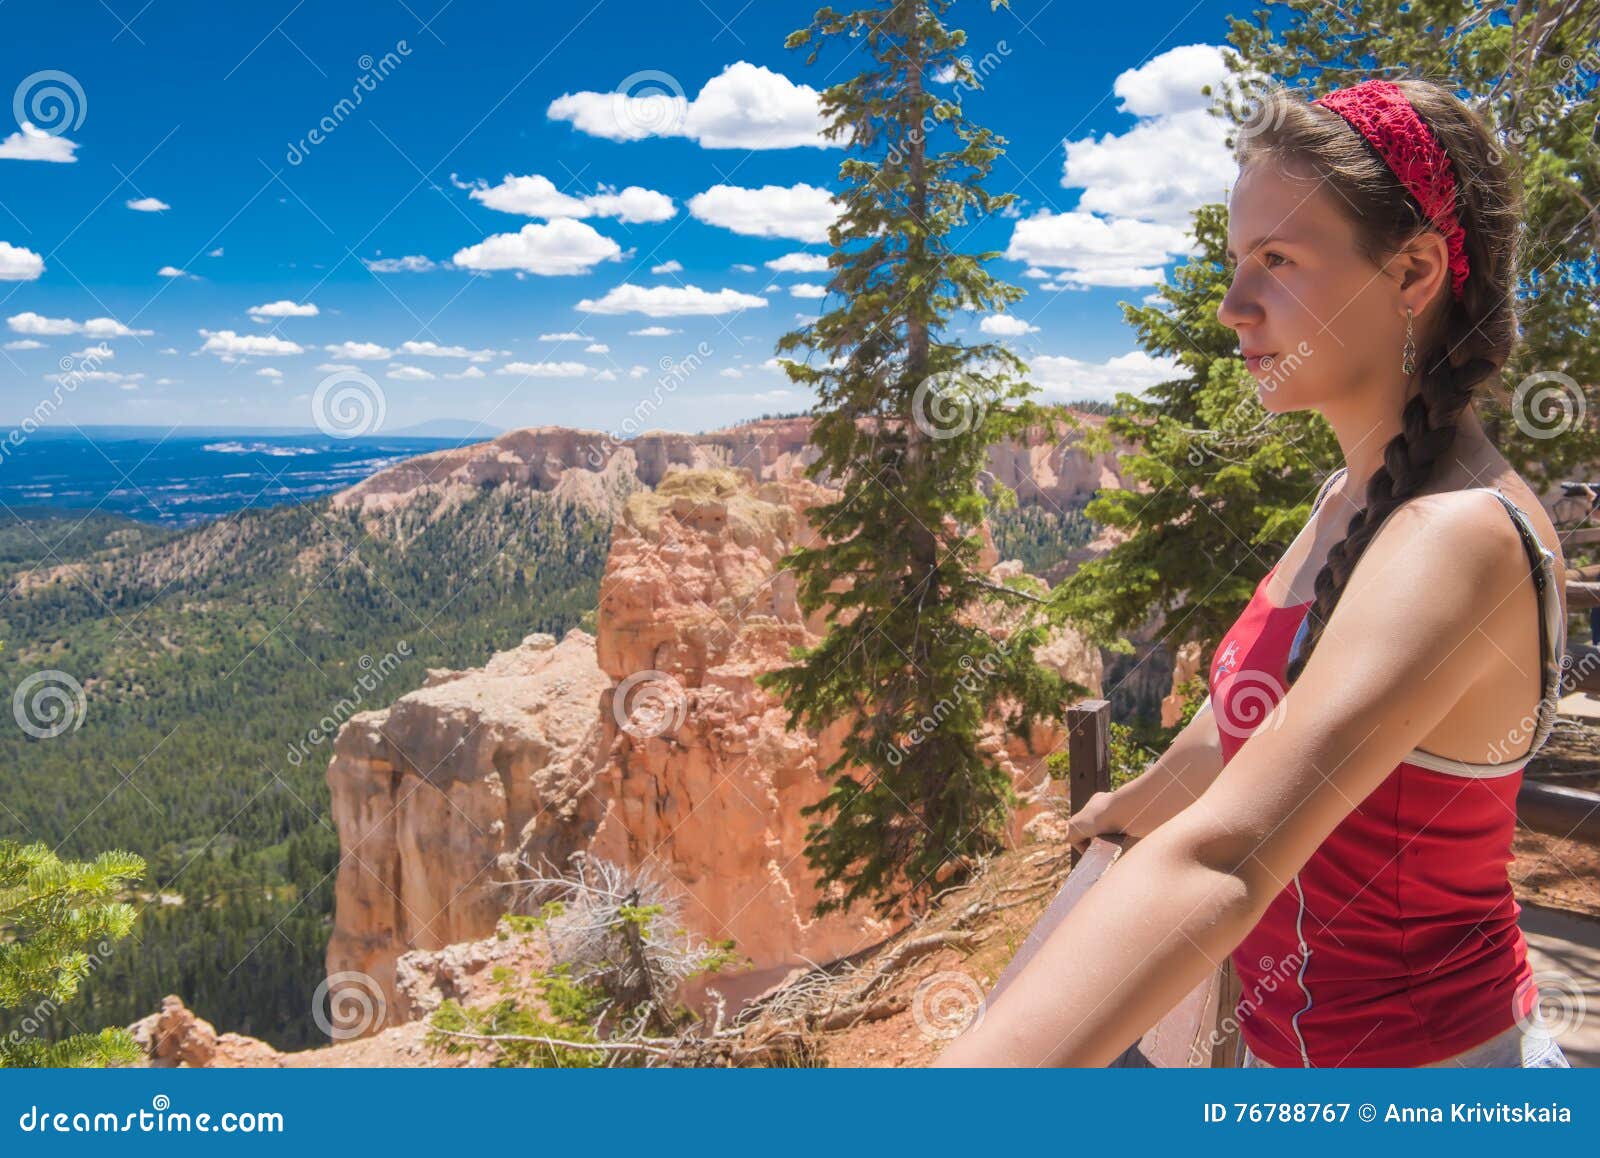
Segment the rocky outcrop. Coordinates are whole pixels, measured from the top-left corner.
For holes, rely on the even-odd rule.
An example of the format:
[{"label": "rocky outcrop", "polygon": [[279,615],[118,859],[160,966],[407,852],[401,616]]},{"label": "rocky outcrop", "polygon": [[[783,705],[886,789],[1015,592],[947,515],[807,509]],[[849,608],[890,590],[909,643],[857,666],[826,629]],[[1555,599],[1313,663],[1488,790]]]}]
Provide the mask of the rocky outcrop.
[{"label": "rocky outcrop", "polygon": [[161,1009],[128,1027],[135,1041],[144,1053],[147,1065],[155,1068],[192,1067],[260,1067],[278,1065],[279,1053],[272,1046],[257,1039],[234,1033],[217,1034],[212,1024],[199,1018],[175,994],[163,998]]},{"label": "rocky outcrop", "polygon": [[[755,967],[716,987],[733,1000],[756,993],[799,963],[836,959],[875,943],[897,927],[859,912],[812,917],[816,893],[803,853],[808,820],[800,810],[824,795],[823,770],[837,758],[843,723],[817,733],[789,726],[783,703],[756,685],[757,675],[789,663],[790,648],[817,643],[826,623],[800,612],[793,575],[778,564],[793,544],[810,542],[809,508],[831,493],[803,479],[760,481],[751,470],[669,470],[653,490],[634,493],[621,508],[601,589],[595,639],[575,630],[559,643],[536,635],[477,672],[441,672],[384,711],[353,716],[337,738],[328,776],[343,851],[327,969],[380,992],[388,1025],[425,1009],[396,967],[400,954],[484,936],[509,904],[503,886],[529,861],[562,867],[573,850],[651,872],[683,892],[685,923],[705,940],[732,938]],[[1061,740],[1053,728],[1015,736],[996,724],[984,742],[1024,797],[1011,834],[1019,842],[1053,815],[1045,757]],[[1099,694],[1100,653],[1063,630],[1037,650],[1037,657]],[[991,575],[1003,579],[1021,567],[994,561]]]},{"label": "rocky outcrop", "polygon": [[398,699],[387,709],[353,715],[340,731],[326,775],[342,849],[335,894],[335,921],[327,952],[329,976],[374,991],[392,1019],[398,1013],[395,959],[408,949],[435,949],[484,935],[508,907],[504,886],[514,880],[523,857],[561,862],[584,843],[592,826],[583,817],[584,798],[591,788],[601,732],[597,708],[609,681],[595,662],[594,638],[575,629],[558,644],[550,635],[536,634],[473,671],[432,670],[424,686]]},{"label": "rocky outcrop", "polygon": [[[762,481],[794,479],[817,455],[809,443],[809,418],[758,420],[699,434],[649,431],[622,441],[600,431],[544,426],[513,431],[487,442],[420,455],[387,468],[332,497],[331,504],[375,515],[412,503],[425,503],[442,512],[484,488],[515,486],[548,492],[614,515],[633,492],[657,486],[671,469],[745,469]],[[991,447],[988,468],[991,478],[1016,490],[1022,505],[1045,504],[1062,509],[1093,494],[1100,487],[1122,485],[1115,453],[1088,454],[1081,446],[1081,433],[1060,419],[1049,426],[1032,427],[1023,438]],[[1099,416],[1079,413],[1077,420],[1093,428],[1104,423]]]},{"label": "rocky outcrop", "polygon": [[1176,655],[1171,691],[1161,702],[1161,727],[1172,728],[1181,718],[1182,712],[1188,701],[1182,690],[1184,684],[1201,671],[1201,643],[1192,639],[1180,645]]}]

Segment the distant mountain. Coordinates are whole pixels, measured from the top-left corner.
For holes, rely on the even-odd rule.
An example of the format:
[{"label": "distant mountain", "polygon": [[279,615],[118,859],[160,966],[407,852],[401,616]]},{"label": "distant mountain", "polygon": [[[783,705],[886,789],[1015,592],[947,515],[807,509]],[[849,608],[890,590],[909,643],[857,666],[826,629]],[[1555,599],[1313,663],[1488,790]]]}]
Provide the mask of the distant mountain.
[{"label": "distant mountain", "polygon": [[429,420],[403,427],[386,429],[380,433],[394,437],[414,437],[491,440],[505,433],[506,428],[476,420],[447,418]]}]

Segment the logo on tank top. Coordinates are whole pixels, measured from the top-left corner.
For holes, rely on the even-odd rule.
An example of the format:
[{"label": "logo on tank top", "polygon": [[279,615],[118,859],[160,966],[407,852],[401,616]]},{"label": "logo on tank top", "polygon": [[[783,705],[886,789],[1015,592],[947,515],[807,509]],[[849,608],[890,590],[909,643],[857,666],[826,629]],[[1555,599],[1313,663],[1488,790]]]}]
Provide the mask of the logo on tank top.
[{"label": "logo on tank top", "polygon": [[1219,679],[1233,671],[1237,660],[1238,645],[1237,640],[1230,640],[1227,646],[1218,659],[1214,672],[1214,677]]}]

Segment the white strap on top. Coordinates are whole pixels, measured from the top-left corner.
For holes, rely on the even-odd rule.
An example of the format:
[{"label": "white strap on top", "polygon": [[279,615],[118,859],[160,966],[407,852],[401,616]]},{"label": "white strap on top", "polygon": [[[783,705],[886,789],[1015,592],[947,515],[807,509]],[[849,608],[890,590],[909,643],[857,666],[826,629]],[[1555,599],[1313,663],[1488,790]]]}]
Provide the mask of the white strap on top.
[{"label": "white strap on top", "polygon": [[[1534,734],[1528,751],[1515,759],[1494,763],[1476,763],[1458,760],[1413,748],[1403,762],[1449,774],[1472,778],[1491,778],[1513,773],[1522,768],[1546,741],[1554,726],[1560,692],[1561,667],[1566,648],[1566,624],[1558,593],[1553,551],[1544,546],[1527,515],[1497,487],[1478,487],[1497,495],[1510,514],[1518,530],[1529,558],[1540,609],[1541,693]],[[1290,650],[1291,658],[1297,653],[1308,627],[1308,615],[1303,618]],[[1334,481],[1347,468],[1340,468],[1325,483],[1313,507],[1313,514]]]}]

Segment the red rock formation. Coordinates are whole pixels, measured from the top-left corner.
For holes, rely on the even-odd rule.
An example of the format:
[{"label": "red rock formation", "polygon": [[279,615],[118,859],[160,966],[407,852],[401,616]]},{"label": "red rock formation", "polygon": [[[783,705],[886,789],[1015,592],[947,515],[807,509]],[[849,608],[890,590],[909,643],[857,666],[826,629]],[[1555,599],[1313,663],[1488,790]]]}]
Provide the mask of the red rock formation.
[{"label": "red rock formation", "polygon": [[[755,676],[786,664],[792,646],[814,644],[825,626],[820,615],[807,622],[796,603],[794,578],[777,564],[791,546],[809,541],[806,509],[831,493],[803,479],[758,482],[749,470],[669,471],[654,490],[632,494],[620,512],[601,589],[595,641],[575,630],[558,646],[536,636],[476,673],[442,673],[386,710],[353,716],[337,739],[328,776],[343,851],[327,968],[381,992],[388,1025],[416,1012],[396,981],[395,960],[406,949],[434,949],[488,933],[508,901],[494,886],[514,878],[519,862],[542,860],[559,869],[578,847],[622,865],[646,867],[683,890],[686,923],[707,941],[730,937],[755,964],[751,973],[716,986],[733,1000],[752,995],[800,963],[835,959],[871,945],[897,927],[862,912],[811,917],[817,895],[803,853],[807,825],[799,811],[826,792],[821,772],[836,758],[843,723],[819,734],[789,727],[783,704],[756,685]],[[1015,737],[996,724],[984,741],[1027,801],[1014,817],[1012,836],[1019,842],[1053,787],[1043,760],[1062,738],[1053,728]],[[1036,654],[1098,695],[1101,670],[1098,651],[1062,631]],[[1013,563],[993,567],[996,579],[1020,569]]]},{"label": "red rock formation", "polygon": [[[520,486],[562,495],[596,509],[614,511],[635,491],[656,486],[674,467],[749,469],[759,480],[793,479],[816,455],[809,443],[809,418],[758,420],[699,435],[652,431],[621,441],[602,432],[550,426],[514,430],[491,441],[422,455],[398,463],[333,496],[332,503],[376,514],[410,502],[427,501],[446,507],[482,488],[500,485]],[[1122,485],[1114,453],[1086,454],[1079,445],[1081,435],[1061,420],[1048,427],[1032,427],[1024,439],[991,447],[988,468],[994,478],[1016,490],[1023,505],[1042,503],[1061,508],[1089,496],[1099,487]],[[1103,418],[1084,414],[1078,419],[1093,428],[1103,424]]]},{"label": "red rock formation", "polygon": [[395,958],[410,948],[433,949],[485,935],[508,906],[501,886],[515,878],[519,856],[560,860],[585,843],[590,828],[579,813],[595,772],[601,693],[610,683],[595,663],[593,637],[574,629],[558,644],[550,635],[533,635],[476,671],[431,671],[427,683],[384,710],[354,714],[340,731],[327,775],[342,850],[335,892],[335,922],[327,952],[329,974],[376,993],[391,1020],[396,1003]]},{"label": "red rock formation", "polygon": [[135,1041],[145,1053],[148,1066],[159,1068],[187,1066],[224,1068],[278,1066],[278,1050],[257,1039],[233,1033],[217,1034],[212,1024],[199,1018],[175,994],[163,998],[161,1010],[142,1019],[128,1027]]}]

